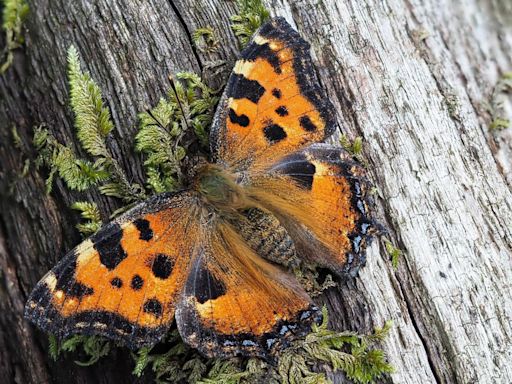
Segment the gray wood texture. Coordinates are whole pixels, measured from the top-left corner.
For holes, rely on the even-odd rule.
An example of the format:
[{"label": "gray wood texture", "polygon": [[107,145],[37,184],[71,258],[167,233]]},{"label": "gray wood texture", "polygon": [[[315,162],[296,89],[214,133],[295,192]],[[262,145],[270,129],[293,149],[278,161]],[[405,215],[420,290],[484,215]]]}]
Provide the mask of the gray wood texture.
[{"label": "gray wood texture", "polygon": [[[351,137],[362,135],[370,178],[378,188],[377,217],[389,230],[388,236],[404,253],[397,270],[392,268],[382,243],[376,240],[368,253],[368,263],[357,279],[343,287],[329,291],[320,299],[331,308],[332,327],[366,332],[392,318],[395,325],[383,346],[396,370],[385,382],[402,383],[512,383],[512,216],[511,171],[512,135],[509,129],[494,135],[487,130],[491,119],[486,107],[500,75],[512,69],[512,3],[506,0],[393,0],[371,1],[345,0],[273,0],[265,2],[272,14],[285,16],[311,44],[315,65],[321,81],[337,111],[340,131]],[[34,156],[31,140],[34,125],[45,124],[60,141],[75,147],[66,75],[66,49],[74,43],[85,67],[100,86],[116,126],[108,145],[135,182],[143,182],[141,158],[133,153],[133,138],[137,128],[137,113],[156,103],[169,87],[167,76],[181,70],[201,72],[215,84],[221,84],[239,50],[229,26],[229,16],[236,13],[236,3],[224,0],[135,1],[33,0],[27,24],[25,49],[17,51],[14,64],[0,80],[0,375],[5,382],[27,383],[152,382],[149,375],[137,380],[130,375],[132,364],[127,352],[119,351],[90,368],[79,368],[69,358],[55,363],[48,358],[46,338],[21,318],[26,296],[41,276],[68,250],[80,241],[74,226],[79,218],[67,207],[79,198],[97,201],[105,218],[121,204],[95,192],[71,193],[58,181],[51,196],[44,193],[44,175],[31,168],[27,177],[20,176],[24,160]],[[191,32],[204,25],[214,27],[220,42],[217,52],[203,53],[191,44]],[[21,149],[14,146],[10,126],[15,125],[22,139]],[[225,59],[225,71],[215,75],[210,63]],[[334,381],[345,382],[340,374]]]}]

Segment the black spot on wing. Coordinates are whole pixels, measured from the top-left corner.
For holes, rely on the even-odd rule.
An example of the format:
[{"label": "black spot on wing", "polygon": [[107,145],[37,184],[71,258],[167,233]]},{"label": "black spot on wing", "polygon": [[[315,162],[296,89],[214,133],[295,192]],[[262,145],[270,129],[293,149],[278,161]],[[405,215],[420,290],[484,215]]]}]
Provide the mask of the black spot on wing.
[{"label": "black spot on wing", "polygon": [[271,49],[268,43],[258,46],[256,49],[249,50],[251,51],[246,51],[245,55],[242,53],[242,58],[249,61],[254,61],[259,58],[262,58],[266,60],[270,63],[274,70],[277,74],[281,74],[282,70],[281,69],[281,63],[279,58],[275,51]]},{"label": "black spot on wing", "polygon": [[224,295],[226,293],[226,289],[223,283],[210,273],[208,269],[202,266],[196,278],[196,283],[195,296],[198,302],[202,304],[209,300],[213,300],[219,297]]},{"label": "black spot on wing", "polygon": [[301,186],[306,189],[311,190],[313,182],[316,169],[315,165],[309,162],[305,162],[299,163],[293,165],[288,171],[290,173],[290,177],[294,180]]},{"label": "black spot on wing", "polygon": [[119,225],[120,224],[115,223],[96,234],[91,237],[94,245],[94,249],[98,251],[101,263],[108,269],[111,270],[115,269],[119,263],[123,261],[128,256],[120,244],[123,234],[122,230]]},{"label": "black spot on wing", "polygon": [[272,90],[272,94],[275,98],[280,99],[282,97],[282,93],[280,89],[275,88]]},{"label": "black spot on wing", "polygon": [[292,155],[293,157],[288,161],[284,163],[278,167],[278,171],[283,174],[287,175],[293,179],[298,185],[306,189],[311,190],[314,179],[314,175],[316,171],[315,165],[308,160],[304,153],[299,153]]},{"label": "black spot on wing", "polygon": [[162,313],[163,310],[162,305],[159,300],[158,300],[154,298],[146,300],[143,306],[143,310],[144,312],[153,314],[156,318],[161,317]]},{"label": "black spot on wing", "polygon": [[270,123],[266,126],[263,129],[265,137],[269,143],[273,144],[278,142],[286,138],[287,136],[286,132],[284,130],[280,125],[272,123]]},{"label": "black spot on wing", "polygon": [[232,74],[229,81],[228,86],[228,97],[232,97],[235,99],[239,99],[246,98],[254,103],[258,103],[259,100],[265,92],[265,88],[256,80],[250,80],[246,78],[240,74]]},{"label": "black spot on wing", "polygon": [[152,267],[152,271],[155,277],[162,279],[167,279],[170,275],[172,271],[173,265],[173,260],[168,256],[164,254],[157,254],[154,259]]},{"label": "black spot on wing", "polygon": [[75,281],[71,286],[69,290],[66,293],[67,296],[75,297],[77,298],[81,298],[88,295],[92,295],[94,292],[93,288],[87,286],[81,283]]},{"label": "black spot on wing", "polygon": [[249,118],[245,114],[237,115],[235,111],[231,108],[229,110],[229,118],[232,123],[237,124],[243,127],[247,127],[248,126],[250,122]]},{"label": "black spot on wing", "polygon": [[279,116],[283,117],[288,115],[288,111],[286,107],[284,106],[279,106],[275,111]]},{"label": "black spot on wing", "polygon": [[304,129],[309,132],[312,132],[316,131],[317,127],[316,126],[307,115],[303,115],[305,116],[301,116],[299,120],[300,126]]},{"label": "black spot on wing", "polygon": [[121,288],[123,284],[122,280],[120,278],[116,277],[110,281],[110,283],[111,285],[116,288]]},{"label": "black spot on wing", "polygon": [[142,219],[138,219],[134,221],[134,224],[139,231],[140,232],[139,237],[142,240],[148,241],[152,239],[154,234],[153,233],[152,229],[150,228],[150,224],[148,220]]},{"label": "black spot on wing", "polygon": [[138,274],[137,274],[132,277],[131,284],[130,283],[131,288],[135,290],[139,290],[143,287],[144,281]]}]

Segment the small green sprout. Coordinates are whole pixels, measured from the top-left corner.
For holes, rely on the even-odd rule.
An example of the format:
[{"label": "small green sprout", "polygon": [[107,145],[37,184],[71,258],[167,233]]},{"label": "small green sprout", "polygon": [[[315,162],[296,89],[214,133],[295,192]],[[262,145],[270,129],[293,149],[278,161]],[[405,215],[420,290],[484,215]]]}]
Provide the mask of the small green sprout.
[{"label": "small green sprout", "polygon": [[490,131],[498,131],[510,127],[510,119],[506,117],[505,104],[506,97],[512,95],[512,72],[507,72],[497,82],[493,90],[488,108],[491,116],[491,123],[489,127]]},{"label": "small green sprout", "polygon": [[367,163],[363,155],[363,142],[362,137],[358,136],[352,141],[351,141],[346,134],[341,134],[339,141],[343,149],[344,149],[356,159],[364,166],[367,166]]},{"label": "small green sprout", "polygon": [[401,257],[403,253],[400,249],[394,246],[392,242],[388,239],[384,237],[384,242],[386,250],[386,251],[390,257],[393,268],[396,269],[398,268],[398,264]]}]

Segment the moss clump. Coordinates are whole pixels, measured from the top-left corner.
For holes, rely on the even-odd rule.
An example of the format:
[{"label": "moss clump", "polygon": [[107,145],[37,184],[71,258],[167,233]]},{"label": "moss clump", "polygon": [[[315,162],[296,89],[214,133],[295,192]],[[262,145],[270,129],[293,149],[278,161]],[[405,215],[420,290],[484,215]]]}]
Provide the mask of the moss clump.
[{"label": "moss clump", "polygon": [[199,28],[194,31],[192,35],[192,39],[195,45],[200,51],[204,53],[208,53],[215,52],[218,48],[220,43],[215,34],[215,32],[212,27],[208,26],[206,27]]},{"label": "moss clump", "polygon": [[80,223],[76,226],[78,230],[83,236],[87,236],[91,235],[95,233],[101,228],[102,224],[101,216],[97,204],[92,202],[81,201],[77,201],[71,205],[71,208],[81,212],[81,217],[87,221]]},{"label": "moss clump", "polygon": [[43,166],[49,167],[50,171],[46,181],[46,190],[49,194],[52,189],[54,177],[57,175],[63,180],[68,188],[72,190],[83,191],[108,179],[109,175],[107,171],[98,164],[93,163],[87,160],[78,158],[75,154],[72,149],[61,144],[51,135],[48,129],[43,126],[38,126],[34,132],[33,143],[38,153],[38,155],[35,161],[36,168]]},{"label": "moss clump", "polygon": [[328,320],[328,314],[325,306],[323,312],[324,318],[321,325],[313,327],[313,331],[303,340],[297,341],[294,346],[283,353],[279,360],[278,370],[282,384],[309,383],[330,383],[323,373],[314,372],[312,368],[320,363],[324,363],[331,367],[334,371],[341,370],[354,382],[363,384],[371,382],[383,375],[393,372],[393,367],[386,362],[384,351],[371,347],[385,339],[392,325],[390,321],[386,322],[383,328],[375,328],[373,335],[361,335],[351,332],[342,332],[332,331],[327,328]]},{"label": "moss clump", "polygon": [[269,18],[270,14],[263,4],[261,0],[237,0],[237,4],[239,9],[239,14],[235,15],[231,17],[231,26],[243,49],[247,45],[255,31]]},{"label": "moss clump", "polygon": [[78,139],[82,146],[90,155],[96,159],[95,166],[109,173],[109,182],[102,184],[99,188],[101,193],[122,199],[127,203],[142,200],[147,197],[139,184],[131,184],[117,160],[112,157],[106,145],[106,139],[114,127],[109,111],[103,103],[100,89],[95,82],[91,79],[89,74],[81,71],[79,58],[77,50],[73,46],[68,49],[68,75],[70,87],[70,101],[75,117],[75,126]]},{"label": "moss clump", "polygon": [[342,134],[339,139],[340,145],[365,167],[367,167],[368,164],[366,160],[363,155],[363,141],[362,137],[358,136],[352,141],[351,141],[346,134]]},{"label": "moss clump", "polygon": [[397,270],[399,261],[403,254],[402,250],[401,250],[393,245],[393,244],[389,239],[385,238],[383,238],[386,250],[391,260],[392,265],[395,270],[396,268]]},{"label": "moss clump", "polygon": [[84,361],[79,361],[75,360],[75,364],[82,366],[89,366],[94,364],[102,357],[106,356],[110,353],[112,345],[110,342],[100,337],[94,336],[74,335],[67,339],[59,342],[54,335],[49,335],[49,353],[53,360],[57,360],[59,356],[62,352],[75,352],[80,350],[87,356],[88,360]]},{"label": "moss clump", "polygon": [[21,46],[24,41],[22,30],[23,23],[29,12],[29,7],[24,0],[2,0],[3,4],[3,8],[2,27],[5,32],[6,45],[0,57],[3,62],[0,67],[0,75],[4,73],[11,65],[14,57],[13,55],[13,51]]},{"label": "moss clump", "polygon": [[144,164],[147,175],[148,188],[157,193],[176,190],[182,185],[183,177],[181,170],[181,164],[187,152],[185,145],[182,143],[187,134],[193,133],[203,149],[208,147],[208,132],[216,106],[219,100],[217,94],[205,84],[201,80],[196,74],[183,72],[176,75],[177,81],[172,80],[172,85],[166,98],[161,98],[159,102],[154,108],[139,115],[140,121],[140,129],[136,137],[136,150],[144,154],[145,158]]}]

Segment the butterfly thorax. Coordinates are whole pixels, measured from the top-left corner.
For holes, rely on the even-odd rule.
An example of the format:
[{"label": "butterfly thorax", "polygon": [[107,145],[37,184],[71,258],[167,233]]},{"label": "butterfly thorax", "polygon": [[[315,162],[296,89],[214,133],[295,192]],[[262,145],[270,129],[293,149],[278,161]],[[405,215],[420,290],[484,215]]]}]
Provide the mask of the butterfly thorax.
[{"label": "butterfly thorax", "polygon": [[212,164],[202,165],[198,171],[193,185],[194,189],[204,198],[205,202],[212,206],[222,213],[228,214],[254,206],[251,202],[242,186],[237,183],[234,175],[218,166]]}]

